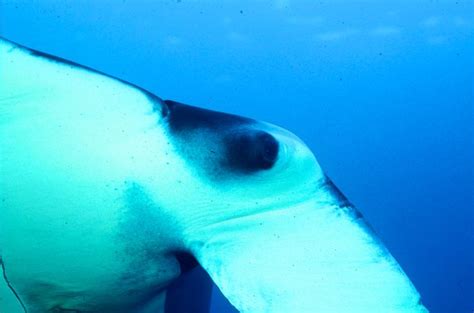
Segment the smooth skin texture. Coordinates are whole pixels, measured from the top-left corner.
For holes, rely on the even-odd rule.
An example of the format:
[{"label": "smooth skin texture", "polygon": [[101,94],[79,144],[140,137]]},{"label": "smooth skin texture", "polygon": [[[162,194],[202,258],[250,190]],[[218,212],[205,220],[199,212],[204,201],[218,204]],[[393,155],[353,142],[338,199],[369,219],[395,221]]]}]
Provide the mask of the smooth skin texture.
[{"label": "smooth skin texture", "polygon": [[28,50],[5,40],[0,40],[0,197],[0,254],[5,275],[0,285],[0,312],[5,313],[14,305],[18,312],[131,312],[142,313],[163,311],[167,286],[181,274],[179,255],[188,253],[195,257],[234,306],[243,312],[426,312],[415,289],[395,260],[379,241],[357,212],[324,174],[310,150],[294,135],[274,125],[163,100],[137,87],[88,69]]}]

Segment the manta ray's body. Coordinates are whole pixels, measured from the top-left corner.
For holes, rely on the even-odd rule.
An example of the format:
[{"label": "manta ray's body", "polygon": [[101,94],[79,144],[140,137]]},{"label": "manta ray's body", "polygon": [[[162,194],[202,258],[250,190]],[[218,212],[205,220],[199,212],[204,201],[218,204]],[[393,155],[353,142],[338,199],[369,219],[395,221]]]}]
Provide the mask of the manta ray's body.
[{"label": "manta ray's body", "polygon": [[289,132],[272,125],[232,115],[204,110],[170,101],[165,101],[139,88],[91,70],[26,49],[0,39],[0,265],[0,313],[84,312],[93,313],[122,312],[143,313],[163,311],[167,288],[180,274],[180,255],[193,255],[235,307],[244,312],[425,312],[417,292],[401,269],[352,207],[325,176],[308,148]]}]

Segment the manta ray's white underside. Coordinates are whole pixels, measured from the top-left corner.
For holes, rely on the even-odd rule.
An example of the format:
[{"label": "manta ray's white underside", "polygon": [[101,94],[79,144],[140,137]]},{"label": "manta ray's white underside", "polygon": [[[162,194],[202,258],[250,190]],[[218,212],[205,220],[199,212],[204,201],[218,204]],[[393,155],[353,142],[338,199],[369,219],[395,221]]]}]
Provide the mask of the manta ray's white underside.
[{"label": "manta ray's white underside", "polygon": [[[84,68],[45,57],[0,39],[0,253],[2,268],[0,279],[0,313],[84,312],[155,312],[163,310],[167,286],[181,274],[175,251],[185,251],[195,257],[234,306],[242,312],[260,313],[367,312],[426,312],[414,287],[398,264],[357,213],[324,175],[311,152],[290,133],[268,124],[238,120],[242,125],[237,128],[185,128],[197,117],[210,123],[205,112],[183,107],[184,116],[173,131],[173,111],[167,117],[162,100],[134,86]],[[220,151],[213,149],[232,135],[244,131],[266,133],[280,143],[278,159],[273,167],[253,173],[226,170],[226,161],[210,163]],[[234,117],[226,116],[223,120],[234,123]]]}]

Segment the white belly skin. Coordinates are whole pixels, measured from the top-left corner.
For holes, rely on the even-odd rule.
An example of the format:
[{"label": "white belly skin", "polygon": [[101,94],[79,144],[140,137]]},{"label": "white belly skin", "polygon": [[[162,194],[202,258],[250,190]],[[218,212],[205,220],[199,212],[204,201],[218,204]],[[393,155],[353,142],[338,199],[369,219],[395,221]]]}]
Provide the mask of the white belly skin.
[{"label": "white belly skin", "polygon": [[166,138],[160,129],[158,116],[146,94],[106,77],[30,56],[19,48],[0,42],[0,66],[5,70],[0,76],[0,254],[5,270],[6,279],[0,286],[0,304],[14,301],[12,288],[28,312],[99,312],[145,312],[148,306],[161,307],[164,300],[166,286],[180,274],[179,264],[172,254],[179,247],[163,211],[142,185],[142,181],[151,181],[155,175],[170,175],[162,167],[173,159],[172,151],[167,152]]},{"label": "white belly skin", "polygon": [[[1,216],[2,224],[2,256],[8,279],[28,308],[28,312],[44,312],[51,308],[76,309],[87,312],[122,312],[130,312],[130,306],[135,305],[159,294],[170,281],[179,275],[179,265],[172,256],[165,257],[171,246],[164,237],[157,236],[157,231],[138,221],[135,214],[146,213],[153,205],[136,185],[130,185],[122,181],[108,181],[86,182],[64,175],[54,176],[45,174],[40,176],[17,177],[9,174],[12,184],[3,189],[4,203]],[[108,303],[113,303],[119,307],[103,307]],[[14,184],[16,180],[24,183]],[[64,173],[69,171],[57,169]]]},{"label": "white belly skin", "polygon": [[[117,299],[123,299],[123,307],[156,294],[171,280],[179,275],[179,265],[173,257],[164,255],[174,248],[160,220],[160,209],[140,186],[139,182],[126,180],[134,177],[105,173],[103,161],[85,157],[81,163],[63,156],[69,153],[59,148],[64,142],[56,136],[57,142],[45,142],[41,137],[34,138],[41,142],[42,149],[49,150],[34,151],[29,144],[23,144],[20,134],[11,130],[7,132],[16,140],[4,146],[6,152],[2,158],[2,208],[0,213],[2,257],[10,282],[26,303],[35,303],[30,312],[43,312],[50,307],[75,308],[82,303],[91,305],[83,310],[96,312],[95,303],[117,303]],[[119,313],[119,308],[110,309]],[[61,298],[68,300],[61,304]],[[53,299],[49,302],[48,295]]]}]

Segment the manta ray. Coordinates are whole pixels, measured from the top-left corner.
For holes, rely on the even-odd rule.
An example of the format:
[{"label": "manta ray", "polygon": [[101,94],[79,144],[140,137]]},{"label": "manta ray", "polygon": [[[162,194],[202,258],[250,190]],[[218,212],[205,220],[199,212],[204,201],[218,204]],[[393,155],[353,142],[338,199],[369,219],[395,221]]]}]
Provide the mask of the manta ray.
[{"label": "manta ray", "polygon": [[142,88],[83,66],[0,39],[0,313],[74,312],[79,313],[164,313],[168,287],[183,273],[182,260],[193,260],[203,268],[233,306],[241,312],[255,313],[270,312],[427,312],[416,289],[397,262],[354,207],[329,179],[308,147],[292,133],[275,125],[240,116],[208,110],[161,98]]}]

